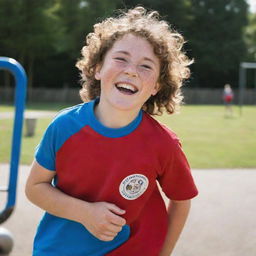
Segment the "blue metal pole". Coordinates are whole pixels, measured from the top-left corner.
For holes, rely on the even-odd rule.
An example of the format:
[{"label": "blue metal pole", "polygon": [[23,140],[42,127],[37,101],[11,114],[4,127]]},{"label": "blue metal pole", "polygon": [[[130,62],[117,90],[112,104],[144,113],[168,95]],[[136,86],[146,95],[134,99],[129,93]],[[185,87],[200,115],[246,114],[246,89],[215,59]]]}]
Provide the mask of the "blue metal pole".
[{"label": "blue metal pole", "polygon": [[16,199],[16,193],[18,170],[21,144],[23,121],[23,116],[24,112],[26,95],[27,77],[25,72],[22,66],[15,60],[11,58],[5,57],[0,57],[0,69],[8,70],[14,75],[16,87],[15,88],[15,114],[13,128],[12,145],[10,165],[10,171],[9,182],[7,191],[8,195],[6,206],[4,210],[0,214],[0,223],[4,222],[11,214],[14,208],[15,203]]}]

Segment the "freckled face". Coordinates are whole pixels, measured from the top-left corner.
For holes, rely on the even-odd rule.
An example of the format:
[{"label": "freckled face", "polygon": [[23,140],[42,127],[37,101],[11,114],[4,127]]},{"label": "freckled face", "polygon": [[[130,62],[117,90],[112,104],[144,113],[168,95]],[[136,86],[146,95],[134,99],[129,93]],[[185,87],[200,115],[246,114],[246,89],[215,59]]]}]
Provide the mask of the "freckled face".
[{"label": "freckled face", "polygon": [[113,47],[107,52],[102,65],[97,67],[97,71],[95,75],[95,78],[101,81],[101,87],[100,104],[104,103],[104,107],[109,109],[113,108],[125,111],[139,111],[143,105],[151,95],[155,95],[158,91],[159,88],[158,81],[160,69],[160,63],[158,57],[154,54],[152,45],[144,38],[131,34],[127,34],[114,43]]}]

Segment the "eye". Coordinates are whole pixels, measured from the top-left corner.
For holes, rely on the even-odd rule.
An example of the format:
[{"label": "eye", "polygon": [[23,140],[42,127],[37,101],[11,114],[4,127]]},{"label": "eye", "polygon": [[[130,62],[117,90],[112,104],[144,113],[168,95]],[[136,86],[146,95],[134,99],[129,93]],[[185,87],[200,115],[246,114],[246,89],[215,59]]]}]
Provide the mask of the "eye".
[{"label": "eye", "polygon": [[126,59],[122,57],[116,57],[113,59],[120,61],[126,61]]},{"label": "eye", "polygon": [[142,68],[148,69],[152,69],[152,67],[148,65],[144,64],[140,66],[144,67]]}]

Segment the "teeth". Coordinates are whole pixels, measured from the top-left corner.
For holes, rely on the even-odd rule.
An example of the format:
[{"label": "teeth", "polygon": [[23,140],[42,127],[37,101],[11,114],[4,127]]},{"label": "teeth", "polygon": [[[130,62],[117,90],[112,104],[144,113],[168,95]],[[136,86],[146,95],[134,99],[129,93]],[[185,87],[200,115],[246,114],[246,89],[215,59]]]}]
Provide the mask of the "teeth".
[{"label": "teeth", "polygon": [[123,88],[133,91],[134,93],[136,90],[132,85],[126,84],[118,84],[116,85],[119,89],[120,87]]}]

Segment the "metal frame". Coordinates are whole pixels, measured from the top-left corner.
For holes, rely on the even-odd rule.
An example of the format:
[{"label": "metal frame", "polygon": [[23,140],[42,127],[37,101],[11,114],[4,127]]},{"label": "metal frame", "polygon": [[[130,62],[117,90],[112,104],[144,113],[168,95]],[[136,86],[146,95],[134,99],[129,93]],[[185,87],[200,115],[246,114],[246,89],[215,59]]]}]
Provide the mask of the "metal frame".
[{"label": "metal frame", "polygon": [[[240,62],[239,75],[239,101],[240,111],[240,115],[242,114],[242,110],[244,95],[244,89],[246,85],[247,80],[246,75],[246,70],[249,69],[255,69],[256,71],[256,63],[250,62],[242,62],[241,64]],[[255,87],[256,85],[256,72],[255,74]]]},{"label": "metal frame", "polygon": [[18,171],[18,167],[19,163],[21,142],[23,122],[23,116],[24,112],[26,95],[27,77],[25,72],[22,66],[15,60],[11,58],[5,57],[0,57],[0,69],[8,70],[14,75],[15,79],[16,88],[15,89],[15,100],[14,98],[15,106],[15,114],[13,126],[12,143],[11,155],[10,162],[10,171],[8,187],[6,188],[0,188],[0,190],[8,193],[7,201],[4,209],[0,213],[0,224],[9,218],[13,211],[16,199],[16,192]]}]

